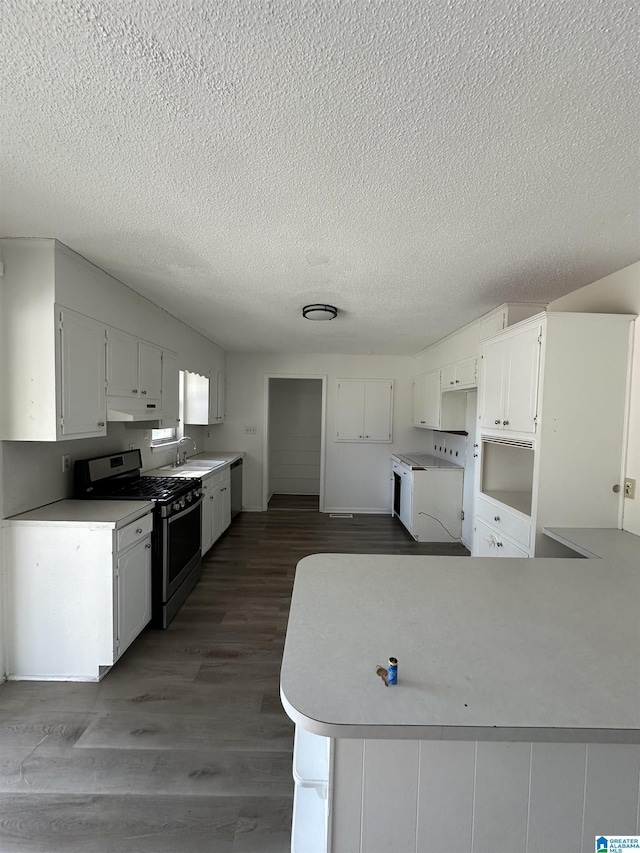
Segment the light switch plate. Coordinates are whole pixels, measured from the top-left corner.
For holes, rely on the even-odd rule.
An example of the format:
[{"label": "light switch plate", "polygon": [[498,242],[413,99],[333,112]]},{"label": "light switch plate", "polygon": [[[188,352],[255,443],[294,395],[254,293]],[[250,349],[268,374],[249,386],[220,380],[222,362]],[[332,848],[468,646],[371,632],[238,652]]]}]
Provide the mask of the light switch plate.
[{"label": "light switch plate", "polygon": [[257,433],[257,427],[255,426],[245,426],[245,434],[250,435],[256,435]]}]

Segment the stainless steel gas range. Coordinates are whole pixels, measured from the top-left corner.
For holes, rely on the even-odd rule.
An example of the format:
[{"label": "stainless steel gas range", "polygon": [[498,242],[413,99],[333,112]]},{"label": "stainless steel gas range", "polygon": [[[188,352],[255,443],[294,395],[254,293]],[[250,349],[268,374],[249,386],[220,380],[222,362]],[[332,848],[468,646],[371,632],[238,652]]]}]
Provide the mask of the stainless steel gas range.
[{"label": "stainless steel gas range", "polygon": [[94,458],[76,461],[74,471],[74,493],[76,498],[92,499],[147,500],[154,502],[152,546],[152,627],[166,628],[196,584],[201,574],[201,521],[202,485],[200,478],[183,478],[144,476],[140,474],[142,462],[139,449]]}]

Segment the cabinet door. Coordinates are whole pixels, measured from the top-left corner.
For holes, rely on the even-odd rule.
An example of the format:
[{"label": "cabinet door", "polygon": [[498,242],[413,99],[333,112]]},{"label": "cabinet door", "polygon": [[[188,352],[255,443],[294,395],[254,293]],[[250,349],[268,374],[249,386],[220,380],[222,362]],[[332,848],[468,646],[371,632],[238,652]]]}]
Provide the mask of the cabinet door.
[{"label": "cabinet door", "polygon": [[222,490],[225,486],[221,485],[220,486],[214,487],[212,497],[212,543],[218,539],[224,530],[223,521],[224,516],[223,505],[223,498],[224,494]]},{"label": "cabinet door", "polygon": [[440,371],[436,370],[425,375],[425,396],[424,417],[427,427],[435,429],[440,429],[441,411],[441,398]]},{"label": "cabinet door", "polygon": [[364,434],[365,382],[361,380],[340,380],[338,384],[337,397],[337,420],[336,439],[344,441],[357,440],[363,440]]},{"label": "cabinet door", "polygon": [[505,343],[502,340],[483,344],[481,359],[480,402],[480,422],[482,427],[493,430],[503,428],[502,424],[504,405],[504,360],[503,356]]},{"label": "cabinet door", "polygon": [[162,353],[161,349],[150,344],[140,341],[138,345],[139,363],[139,385],[140,395],[143,403],[150,403],[155,402],[160,409],[162,382]]},{"label": "cabinet door", "polygon": [[106,365],[107,371],[107,395],[112,396],[137,398],[139,393],[138,348],[138,340],[131,335],[116,329],[108,328],[107,333]]},{"label": "cabinet door", "polygon": [[534,433],[536,429],[540,351],[541,327],[536,326],[504,340],[504,383],[505,387],[502,425],[504,429],[522,432]]},{"label": "cabinet door", "polygon": [[456,366],[456,374],[454,380],[454,384],[456,388],[462,388],[473,387],[477,385],[477,358],[471,358],[459,362]]},{"label": "cabinet door", "polygon": [[151,619],[151,538],[147,537],[116,558],[117,591],[117,622],[118,654],[121,655],[143,629]]},{"label": "cabinet door", "polygon": [[201,544],[201,551],[203,555],[208,551],[213,543],[213,524],[214,502],[213,490],[205,481],[203,484],[202,521]]},{"label": "cabinet door", "polygon": [[419,374],[414,378],[413,395],[413,426],[426,427],[425,409],[426,391],[426,374]]},{"label": "cabinet door", "polygon": [[214,370],[211,370],[209,380],[208,415],[208,424],[212,424],[217,423],[218,419],[218,372]]},{"label": "cabinet door", "polygon": [[440,380],[441,390],[448,390],[455,387],[457,370],[455,365],[447,367],[440,370]]},{"label": "cabinet door", "polygon": [[364,440],[371,441],[390,442],[392,437],[393,389],[393,383],[389,381],[366,381],[365,386],[364,415]]},{"label": "cabinet door", "polygon": [[508,558],[528,558],[529,555],[524,550],[503,537],[499,537],[497,545],[498,556]]},{"label": "cabinet door", "polygon": [[162,393],[161,401],[162,413],[162,424],[164,428],[177,427],[179,423],[179,381],[178,358],[174,353],[162,351]]},{"label": "cabinet door", "polygon": [[222,487],[222,531],[226,530],[229,526],[231,521],[231,497],[230,482],[226,481]]},{"label": "cabinet door", "polygon": [[497,547],[498,537],[495,531],[481,521],[477,519],[474,528],[474,534],[473,551],[472,556],[477,557],[494,557],[499,556]]},{"label": "cabinet door", "polygon": [[226,377],[224,373],[218,371],[217,384],[217,422],[222,422],[225,420],[226,410]]},{"label": "cabinet door", "polygon": [[61,332],[61,393],[60,432],[63,437],[89,437],[106,435],[105,351],[105,326],[91,319],[65,309],[60,314]]}]

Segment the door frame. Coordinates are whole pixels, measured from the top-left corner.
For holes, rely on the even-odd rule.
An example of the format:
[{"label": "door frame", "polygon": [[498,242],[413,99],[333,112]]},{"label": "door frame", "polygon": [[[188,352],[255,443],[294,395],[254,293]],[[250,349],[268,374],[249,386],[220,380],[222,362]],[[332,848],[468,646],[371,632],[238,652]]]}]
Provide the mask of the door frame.
[{"label": "door frame", "polygon": [[321,380],[322,397],[321,408],[321,438],[320,461],[319,511],[324,512],[325,451],[326,435],[326,408],[327,374],[288,374],[270,373],[264,375],[264,416],[263,421],[265,426],[263,433],[263,467],[262,510],[267,511],[269,496],[268,492],[269,472],[269,384],[271,379],[314,379]]}]

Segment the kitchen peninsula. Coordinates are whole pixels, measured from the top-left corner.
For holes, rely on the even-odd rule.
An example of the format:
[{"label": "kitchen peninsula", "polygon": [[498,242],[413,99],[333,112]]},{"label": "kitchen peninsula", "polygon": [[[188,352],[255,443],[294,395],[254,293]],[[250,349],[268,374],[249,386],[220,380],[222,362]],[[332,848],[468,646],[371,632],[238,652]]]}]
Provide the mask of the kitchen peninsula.
[{"label": "kitchen peninsula", "polygon": [[[331,554],[307,557],[298,564],[282,668],[281,697],[303,740],[324,743],[329,757],[325,801],[316,796],[318,825],[310,834],[330,852],[454,850],[463,853],[565,850],[592,851],[595,833],[637,834],[640,763],[640,619],[640,538],[621,531],[549,531],[578,552],[601,559],[482,559]],[[375,672],[391,656],[398,657],[398,686],[387,688]]]}]

